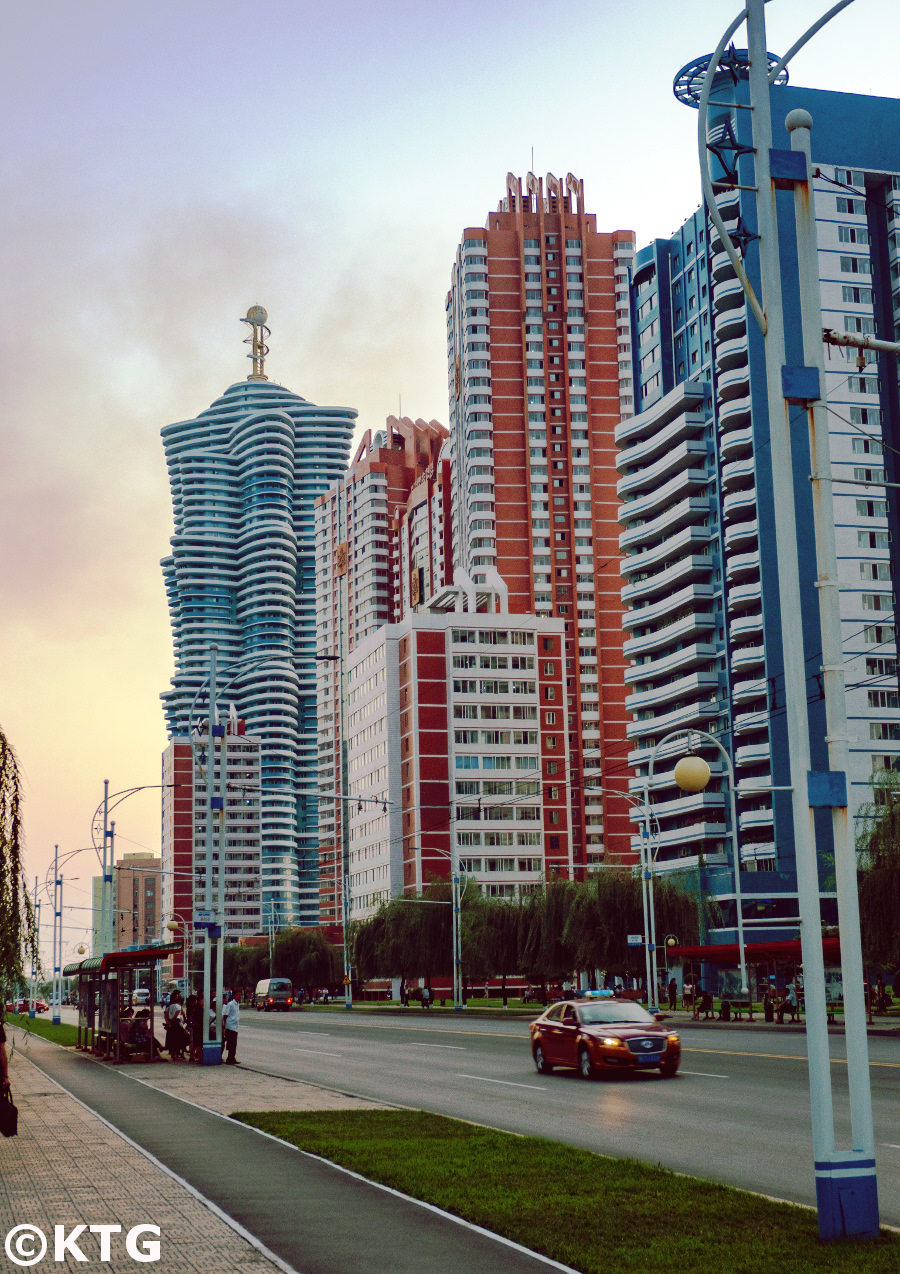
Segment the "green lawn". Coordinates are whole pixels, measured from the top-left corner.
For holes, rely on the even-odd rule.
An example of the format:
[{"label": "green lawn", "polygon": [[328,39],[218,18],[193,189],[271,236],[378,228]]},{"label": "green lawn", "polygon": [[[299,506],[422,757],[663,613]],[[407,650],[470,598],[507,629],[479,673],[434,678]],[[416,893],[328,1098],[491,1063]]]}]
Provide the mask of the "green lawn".
[{"label": "green lawn", "polygon": [[47,1014],[36,1016],[33,1020],[25,1013],[7,1015],[4,1022],[8,1043],[15,1042],[21,1031],[32,1033],[65,1046],[74,1046],[77,1042],[77,1027],[67,1024],[54,1025]]},{"label": "green lawn", "polygon": [[409,1195],[424,1200],[588,1274],[647,1274],[647,1270],[676,1271],[680,1274],[849,1274],[895,1274],[900,1266],[900,1238],[889,1233],[870,1243],[823,1244],[818,1240],[815,1212],[631,1161],[610,1159],[540,1138],[520,1137],[424,1112],[380,1111],[236,1113],[234,1117]]}]

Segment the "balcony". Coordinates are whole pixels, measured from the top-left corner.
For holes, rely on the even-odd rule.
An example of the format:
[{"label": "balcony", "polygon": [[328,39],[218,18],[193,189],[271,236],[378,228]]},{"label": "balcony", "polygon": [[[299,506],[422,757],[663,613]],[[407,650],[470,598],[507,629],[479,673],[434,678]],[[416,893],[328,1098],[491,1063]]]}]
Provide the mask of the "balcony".
[{"label": "balcony", "polygon": [[713,255],[710,262],[710,270],[713,280],[718,283],[728,279],[732,279],[736,277],[734,267],[728,253],[723,249]]},{"label": "balcony", "polygon": [[769,717],[767,708],[761,710],[736,714],[734,718],[734,731],[736,735],[758,732],[768,729]]},{"label": "balcony", "polygon": [[733,702],[738,703],[759,698],[767,694],[767,683],[765,678],[742,679],[734,683],[732,694]]},{"label": "balcony", "polygon": [[743,458],[733,461],[723,466],[721,477],[723,489],[729,491],[735,488],[745,489],[747,485],[755,481],[755,469],[753,456]]},{"label": "balcony", "polygon": [[757,550],[734,555],[727,559],[726,568],[726,575],[729,580],[737,579],[752,572],[758,573],[760,564],[759,554]]},{"label": "balcony", "polygon": [[710,603],[715,595],[715,591],[712,585],[695,583],[669,594],[656,604],[627,612],[623,617],[623,627],[629,629],[655,623],[672,613],[689,607],[698,610]]},{"label": "balcony", "polygon": [[738,367],[746,367],[748,360],[748,338],[746,333],[721,342],[717,346],[715,356],[717,369],[721,372],[727,371]]},{"label": "balcony", "polygon": [[726,521],[734,517],[738,513],[750,509],[756,511],[755,487],[747,490],[738,491],[726,496],[723,502],[723,510]]},{"label": "balcony", "polygon": [[765,809],[739,812],[738,819],[740,831],[759,829],[773,824],[773,811],[770,807]]},{"label": "balcony", "polygon": [[726,402],[730,400],[746,396],[749,388],[749,368],[746,364],[732,368],[728,371],[721,373],[717,385],[717,395],[720,402]]},{"label": "balcony", "polygon": [[726,550],[738,547],[745,542],[758,541],[758,521],[754,518],[749,520],[734,522],[728,525],[725,530],[724,539]]},{"label": "balcony", "polygon": [[[705,440],[700,440],[685,440],[666,450],[654,463],[621,478],[617,485],[617,495],[621,499],[636,492],[647,490],[656,491],[660,482],[673,475],[680,473],[694,465],[705,474],[708,450]],[[617,467],[622,472],[621,455]]]},{"label": "balcony", "polygon": [[768,741],[764,742],[745,745],[736,749],[735,754],[735,766],[757,765],[770,760],[770,747]]},{"label": "balcony", "polygon": [[713,288],[713,306],[717,313],[727,309],[731,309],[744,306],[744,294],[741,282],[735,277],[715,284]]},{"label": "balcony", "polygon": [[731,588],[728,594],[728,607],[729,611],[735,610],[742,606],[761,601],[761,584],[758,580],[751,583]]},{"label": "balcony", "polygon": [[742,671],[765,663],[765,652],[764,645],[760,644],[755,646],[736,649],[732,652],[731,664],[733,672]]},{"label": "balcony", "polygon": [[626,738],[637,739],[649,734],[661,734],[680,727],[694,725],[700,728],[705,728],[701,723],[706,722],[715,710],[715,705],[710,705],[700,699],[668,712],[646,720],[633,722],[626,726]]},{"label": "balcony", "polygon": [[749,423],[751,418],[751,402],[749,394],[742,397],[735,397],[720,405],[718,416],[720,433],[724,433],[733,428],[742,427]]},{"label": "balcony", "polygon": [[657,628],[654,632],[627,640],[623,646],[623,653],[626,658],[631,659],[659,648],[673,644],[685,638],[700,634],[715,628],[716,622],[715,614],[709,611],[692,613],[674,621],[672,624]]},{"label": "balcony", "polygon": [[746,639],[762,629],[763,620],[761,611],[733,619],[729,626],[729,635],[733,644]]},{"label": "balcony", "polygon": [[668,567],[642,580],[635,580],[622,589],[621,596],[623,602],[628,603],[652,597],[661,592],[667,592],[689,581],[702,579],[709,574],[713,566],[713,558],[706,555],[689,555],[673,563]]},{"label": "balcony", "polygon": [[[667,532],[674,532],[684,526],[707,519],[713,511],[713,506],[709,496],[691,496],[667,509],[655,518],[625,530],[619,538],[619,546],[622,550],[646,540],[654,540]],[[619,523],[627,526],[633,506],[622,506],[619,510]]]},{"label": "balcony", "polygon": [[688,695],[708,694],[718,689],[718,672],[705,672],[692,673],[660,686],[633,694],[626,699],[624,706],[627,712],[636,713],[648,708],[661,706],[668,702],[683,698]]},{"label": "balcony", "polygon": [[645,411],[620,424],[614,431],[615,444],[620,447],[627,442],[644,438],[658,431],[676,417],[686,411],[695,410],[703,404],[705,393],[705,386],[704,382],[686,381],[675,388]]},{"label": "balcony", "polygon": [[666,450],[678,442],[702,432],[706,426],[707,420],[703,414],[696,412],[683,412],[648,438],[631,447],[621,451],[616,460],[616,468],[620,473],[634,465],[649,460],[658,453]]},{"label": "balcony", "polygon": [[746,315],[744,307],[723,310],[716,318],[714,322],[714,334],[716,342],[732,339],[746,332]]},{"label": "balcony", "polygon": [[[714,225],[710,223],[709,232],[709,247],[712,252],[717,253],[722,250],[722,240],[718,228]],[[730,234],[737,231],[739,223],[739,219],[735,217],[729,220],[723,220],[725,231]]]},{"label": "balcony", "polygon": [[753,445],[752,430],[749,426],[742,429],[734,430],[724,434],[721,439],[720,450],[723,459],[728,460],[751,454]]},{"label": "balcony", "polygon": [[674,672],[682,668],[687,668],[698,663],[705,663],[715,659],[719,652],[717,646],[706,643],[694,643],[677,651],[672,652],[661,658],[633,666],[626,671],[624,680],[628,684],[649,679]]},{"label": "balcony", "polygon": [[684,468],[666,482],[650,491],[645,495],[621,506],[618,521],[623,524],[671,505],[674,500],[687,495],[691,495],[708,487],[710,479],[704,462],[703,468]]},{"label": "balcony", "polygon": [[651,549],[625,557],[620,562],[620,574],[625,577],[634,576],[670,559],[681,556],[689,550],[707,545],[712,537],[711,531],[707,527],[687,526]]}]

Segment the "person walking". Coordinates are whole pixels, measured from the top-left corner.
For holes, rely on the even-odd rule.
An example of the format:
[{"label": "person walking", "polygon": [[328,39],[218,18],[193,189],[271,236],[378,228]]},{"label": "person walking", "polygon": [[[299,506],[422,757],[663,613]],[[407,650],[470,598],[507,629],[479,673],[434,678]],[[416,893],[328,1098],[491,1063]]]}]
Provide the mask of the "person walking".
[{"label": "person walking", "polygon": [[677,982],[673,976],[669,982],[667,987],[668,999],[668,1006],[671,1012],[677,1008]]},{"label": "person walking", "polygon": [[422,989],[421,994],[421,1001],[423,1010],[430,1008],[430,992],[429,988],[426,984]]},{"label": "person walking", "polygon": [[230,992],[224,992],[223,1025],[223,1052],[228,1052],[225,1060],[226,1064],[237,1065],[236,1054],[239,1026],[239,1007],[237,1001]]}]

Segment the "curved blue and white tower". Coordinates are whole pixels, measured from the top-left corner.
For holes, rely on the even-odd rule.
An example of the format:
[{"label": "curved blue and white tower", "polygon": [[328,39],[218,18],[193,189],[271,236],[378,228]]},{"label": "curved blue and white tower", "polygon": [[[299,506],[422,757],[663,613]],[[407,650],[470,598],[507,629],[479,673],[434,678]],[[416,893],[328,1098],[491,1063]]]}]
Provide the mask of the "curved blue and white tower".
[{"label": "curved blue and white tower", "polygon": [[196,418],[168,425],[162,430],[173,500],[174,524],[170,555],[161,560],[173,631],[175,666],[172,688],[161,694],[170,737],[189,735],[191,709],[199,690],[205,694],[211,645],[217,645],[219,704],[234,703],[248,733],[261,741],[262,915],[265,924],[318,924],[318,885],[314,500],[343,477],[357,411],[340,407],[318,407],[265,377],[265,311],[255,306],[247,315],[253,327],[253,374],[234,385]]}]

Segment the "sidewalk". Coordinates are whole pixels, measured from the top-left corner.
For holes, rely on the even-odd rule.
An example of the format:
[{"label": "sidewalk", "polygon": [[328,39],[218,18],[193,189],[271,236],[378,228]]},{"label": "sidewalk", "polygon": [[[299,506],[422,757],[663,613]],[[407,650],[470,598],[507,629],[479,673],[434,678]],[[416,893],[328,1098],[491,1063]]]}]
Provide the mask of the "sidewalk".
[{"label": "sidewalk", "polygon": [[[448,1268],[464,1274],[540,1274],[563,1267],[256,1132],[221,1115],[237,1110],[377,1109],[379,1103],[246,1069],[172,1064],[114,1067],[31,1035],[24,1057],[19,1031],[11,1065],[13,1093],[20,1112],[20,1136],[0,1142],[0,1243],[16,1225],[38,1226],[50,1240],[45,1261],[54,1263],[54,1225],[122,1225],[122,1232],[111,1237],[111,1262],[104,1267],[116,1274],[134,1274],[135,1260],[125,1252],[125,1232],[136,1225],[160,1226],[161,1259],[152,1267],[167,1274],[266,1274],[276,1270],[292,1274],[445,1274]],[[90,1263],[102,1259],[98,1238],[85,1230],[76,1241]],[[81,1264],[70,1253],[65,1267]]]}]

